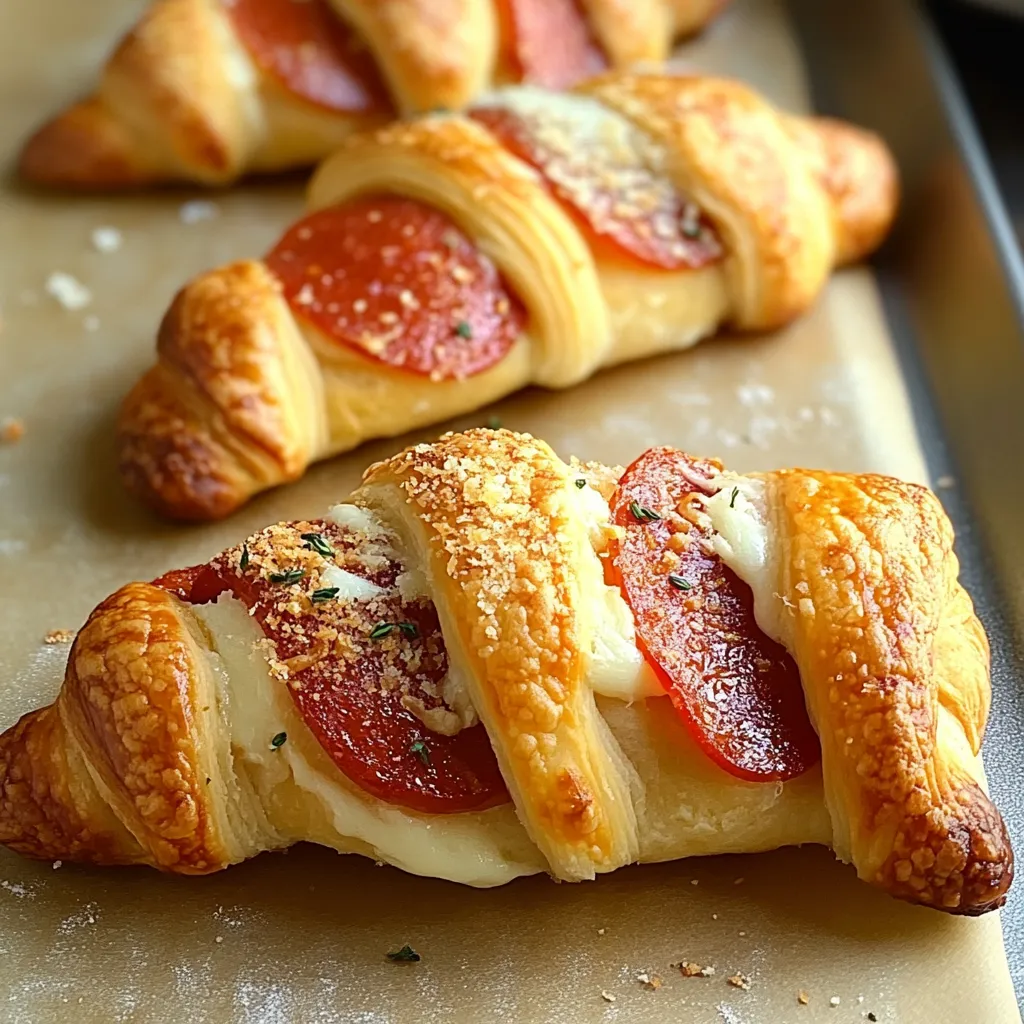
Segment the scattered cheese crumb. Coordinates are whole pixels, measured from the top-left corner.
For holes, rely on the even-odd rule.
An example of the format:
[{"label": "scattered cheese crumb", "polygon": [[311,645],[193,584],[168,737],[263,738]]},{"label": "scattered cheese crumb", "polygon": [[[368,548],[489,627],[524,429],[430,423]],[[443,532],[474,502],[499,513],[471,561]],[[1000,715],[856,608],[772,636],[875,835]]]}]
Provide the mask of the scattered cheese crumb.
[{"label": "scattered cheese crumb", "polygon": [[45,284],[46,292],[55,299],[64,308],[68,310],[79,310],[89,305],[92,300],[92,294],[88,288],[71,275],[57,270],[49,275]]},{"label": "scattered cheese crumb", "polygon": [[597,928],[597,933],[600,937],[606,934],[606,928],[602,927],[598,929]]},{"label": "scattered cheese crumb", "polygon": [[717,920],[718,918],[718,914],[716,913],[712,913],[712,915],[711,915],[713,920]]},{"label": "scattered cheese crumb", "polygon": [[653,990],[657,990],[662,986],[663,982],[660,976],[644,972],[636,975],[636,980],[645,987]]},{"label": "scattered cheese crumb", "polygon": [[25,432],[25,427],[23,421],[14,417],[6,417],[0,423],[0,442],[7,443],[15,443],[21,440]]},{"label": "scattered cheese crumb", "polygon": [[47,632],[43,639],[44,644],[49,645],[55,645],[72,642],[76,636],[75,631],[67,629],[54,629]]},{"label": "scattered cheese crumb", "polygon": [[220,212],[216,204],[208,200],[193,200],[182,204],[179,210],[179,218],[183,224],[190,225],[216,218]]},{"label": "scattered cheese crumb", "polygon": [[122,246],[122,234],[116,227],[102,226],[94,229],[91,234],[91,241],[93,246],[97,251],[105,254],[115,252]]},{"label": "scattered cheese crumb", "polygon": [[219,944],[224,942],[223,936],[216,936],[215,939],[215,943]]},{"label": "scattered cheese crumb", "polygon": [[840,1005],[841,1001],[840,997],[833,995],[829,1000],[829,1005],[834,1008],[838,1007]]},{"label": "scattered cheese crumb", "polygon": [[611,993],[606,990],[602,990],[601,995],[603,1000],[610,1003],[615,1002],[617,997]]},{"label": "scattered cheese crumb", "polygon": [[809,1005],[809,994],[804,990],[800,990],[797,994],[797,1000],[800,1005]]},{"label": "scattered cheese crumb", "polygon": [[741,930],[737,933],[739,937],[745,937],[747,933],[746,932],[745,930]]},{"label": "scattered cheese crumb", "polygon": [[53,862],[52,867],[53,870],[56,870],[62,867],[62,861],[58,859]]},{"label": "scattered cheese crumb", "polygon": [[678,968],[684,977],[709,977],[714,976],[716,969],[712,966],[701,966],[693,962],[687,961],[681,961],[671,966]]},{"label": "scattered cheese crumb", "polygon": [[744,990],[750,990],[750,984],[749,979],[739,973],[737,973],[727,978],[727,982],[734,987]]},{"label": "scattered cheese crumb", "polygon": [[700,885],[699,884],[699,880],[697,879],[691,879],[690,884],[694,886]]},{"label": "scattered cheese crumb", "polygon": [[295,302],[300,305],[311,305],[314,301],[314,293],[310,282],[305,282],[295,297]]}]

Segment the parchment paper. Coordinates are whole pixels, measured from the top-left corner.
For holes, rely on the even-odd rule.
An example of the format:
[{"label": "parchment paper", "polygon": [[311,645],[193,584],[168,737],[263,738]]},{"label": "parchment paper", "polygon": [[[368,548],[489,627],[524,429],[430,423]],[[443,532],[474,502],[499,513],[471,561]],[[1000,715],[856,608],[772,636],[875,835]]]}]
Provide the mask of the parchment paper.
[{"label": "parchment paper", "polygon": [[[30,862],[0,851],[0,1019],[11,1021],[341,1022],[384,1024],[409,1021],[660,1022],[743,1024],[879,1021],[1005,1024],[1018,1021],[996,917],[966,922],[897,903],[859,883],[822,848],[624,869],[593,884],[557,885],[536,877],[493,891],[475,891],[305,846],[201,880],[175,879],[144,870],[95,870]],[[112,425],[119,399],[151,359],[156,321],[188,274],[223,261],[263,251],[301,207],[300,179],[208,197],[192,191],[84,200],[26,193],[8,182],[0,197],[0,416],[20,416],[28,429],[21,443],[0,448],[0,726],[54,698],[68,647],[42,645],[47,630],[78,627],[94,605],[123,582],[198,561],[268,521],[311,514],[346,496],[364,466],[411,439],[375,444],[313,471],[301,485],[264,496],[228,523],[188,529],[158,522],[122,495],[112,464]],[[484,422],[491,415],[550,440],[561,454],[625,462],[654,442],[722,456],[738,470],[810,463],[845,470],[880,470],[922,480],[925,473],[871,275],[859,269],[840,274],[812,315],[774,338],[714,341],[688,353],[621,368],[566,394],[530,392],[450,426]],[[0,15],[0,152],[10,155],[29,128],[82,88],[117,33],[142,5],[114,0],[34,0],[5,4]],[[733,11],[683,58],[701,68],[743,75],[793,109],[806,104],[801,65],[781,9],[771,0],[738,0]],[[93,292],[89,306],[68,312],[45,293],[45,281],[55,270],[72,274]],[[116,253],[96,252],[90,234],[102,225],[118,228],[124,241]],[[687,979],[669,965],[681,959],[716,968],[714,977]],[[395,967],[384,956],[407,942],[422,954],[419,964]],[[734,971],[750,978],[749,991],[727,983]],[[643,973],[664,979],[656,990],[636,979]],[[181,207],[199,197],[216,207]]]}]

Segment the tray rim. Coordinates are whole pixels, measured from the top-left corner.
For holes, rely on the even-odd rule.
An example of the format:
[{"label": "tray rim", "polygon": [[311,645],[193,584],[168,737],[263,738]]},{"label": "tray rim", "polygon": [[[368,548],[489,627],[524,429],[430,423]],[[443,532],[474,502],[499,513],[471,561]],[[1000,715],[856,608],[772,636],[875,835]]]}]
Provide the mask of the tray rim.
[{"label": "tray rim", "polygon": [[[1017,596],[1024,571],[1020,553],[984,509],[1007,499],[1005,480],[995,481],[981,458],[982,472],[973,470],[979,455],[975,435],[959,436],[957,426],[974,411],[947,379],[952,366],[938,337],[946,328],[928,316],[929,297],[912,265],[930,238],[901,231],[898,222],[896,233],[874,261],[885,315],[892,334],[931,480],[955,479],[956,487],[937,490],[956,531],[962,580],[974,599],[992,643],[993,710],[985,744],[985,760],[993,793],[1011,807],[1014,772],[1024,759],[1024,606]],[[950,160],[970,207],[960,212],[976,233],[974,257],[981,239],[985,259],[998,269],[991,282],[997,301],[994,342],[1013,364],[1024,361],[1024,263],[1004,200],[954,64],[930,15],[917,0],[870,0],[857,6],[858,32],[844,3],[786,0],[805,59],[814,106],[821,113],[845,117],[881,132],[900,158],[911,149],[885,129],[898,114],[879,110],[878,91],[868,86],[872,40],[899,38],[901,46],[917,48],[906,64],[919,72],[907,92],[925,100],[928,127],[940,142],[942,159]],[[1019,1007],[1024,1014],[1024,894],[1019,883],[1001,914],[1006,952]],[[918,169],[904,178],[904,200],[911,202],[927,174]],[[1017,851],[1024,849],[1024,817],[1019,812],[1007,821]],[[1007,420],[1018,451],[1024,448],[1024,419],[1019,410]],[[971,256],[966,248],[939,258],[951,264]],[[887,99],[899,107],[899,98],[887,93]]]}]

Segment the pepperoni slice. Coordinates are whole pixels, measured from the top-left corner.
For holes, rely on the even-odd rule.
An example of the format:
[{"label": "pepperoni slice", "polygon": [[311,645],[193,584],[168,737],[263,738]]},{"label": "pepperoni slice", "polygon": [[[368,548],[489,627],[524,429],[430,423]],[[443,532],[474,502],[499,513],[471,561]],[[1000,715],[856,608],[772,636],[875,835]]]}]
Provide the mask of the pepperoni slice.
[{"label": "pepperoni slice", "polygon": [[292,226],[268,256],[267,265],[282,282],[285,295],[295,313],[338,342],[390,366],[440,380],[465,378],[486,370],[504,357],[523,329],[526,313],[492,264],[444,213],[417,201],[394,196],[360,198],[316,212]]},{"label": "pepperoni slice", "polygon": [[[430,730],[408,707],[411,700],[421,712],[442,707],[439,688],[449,666],[435,607],[426,599],[404,600],[394,588],[403,567],[390,558],[375,555],[368,569],[359,538],[333,523],[315,521],[275,526],[247,542],[244,570],[237,554],[219,557],[210,565],[170,573],[155,582],[191,603],[206,603],[227,589],[246,604],[274,647],[274,666],[284,665],[290,693],[307,726],[346,777],[372,795],[391,804],[428,814],[478,811],[510,800],[485,729],[478,724],[449,736]],[[316,534],[332,553],[330,562],[384,590],[371,597],[357,600],[319,590],[312,569],[296,581],[271,576],[258,554],[269,531],[277,533],[273,550],[296,550],[311,563],[323,564],[301,544],[300,537]]]},{"label": "pepperoni slice", "polygon": [[498,0],[499,23],[504,57],[516,80],[555,90],[564,89],[585,78],[607,69],[608,62],[601,48],[591,34],[578,0]]},{"label": "pepperoni slice", "polygon": [[587,96],[507,94],[471,111],[470,116],[489,129],[510,152],[539,170],[549,188],[592,240],[610,254],[667,270],[696,269],[720,260],[723,250],[713,227],[696,205],[681,195],[665,172],[651,169],[661,160],[650,139],[624,119]]},{"label": "pepperoni slice", "polygon": [[[808,717],[797,667],[785,650],[762,633],[754,621],[752,591],[701,543],[709,531],[685,515],[694,494],[711,492],[710,480],[719,470],[671,448],[655,448],[645,453],[627,470],[612,503],[612,521],[626,531],[617,543],[608,569],[634,613],[639,646],[699,744],[713,761],[735,776],[752,781],[788,780],[805,772],[820,760],[820,747]],[[647,510],[661,517],[653,520]]]},{"label": "pepperoni slice", "polygon": [[356,35],[332,10],[327,0],[223,0],[237,34],[259,68],[293,93],[314,104],[333,110],[357,113],[386,112],[391,109],[388,93],[371,54]]}]

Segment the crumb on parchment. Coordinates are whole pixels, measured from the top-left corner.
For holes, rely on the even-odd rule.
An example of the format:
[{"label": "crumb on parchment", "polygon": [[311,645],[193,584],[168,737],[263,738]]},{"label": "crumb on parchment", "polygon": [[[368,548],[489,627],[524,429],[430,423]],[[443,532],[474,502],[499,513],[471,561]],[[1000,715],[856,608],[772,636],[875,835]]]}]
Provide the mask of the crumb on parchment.
[{"label": "crumb on parchment", "polygon": [[60,271],[55,271],[49,275],[45,283],[45,291],[65,309],[71,311],[79,310],[89,305],[92,300],[92,294],[89,288],[70,274]]},{"label": "crumb on parchment", "polygon": [[750,983],[749,979],[740,973],[738,972],[727,978],[727,982],[734,987],[744,990],[750,990]]},{"label": "crumb on parchment", "polygon": [[713,966],[709,965],[702,966],[692,961],[680,961],[670,965],[676,968],[686,977],[711,977],[715,975],[717,969]]},{"label": "crumb on parchment", "polygon": [[55,645],[69,643],[75,639],[76,631],[67,629],[52,629],[46,633],[43,639],[44,644],[49,645]]},{"label": "crumb on parchment", "polygon": [[121,233],[117,228],[109,226],[101,226],[94,229],[91,233],[91,242],[94,249],[98,252],[105,254],[116,252],[121,246],[123,238]]},{"label": "crumb on parchment", "polygon": [[662,986],[663,982],[662,978],[658,975],[647,972],[642,972],[636,976],[636,980],[647,989],[656,990]]},{"label": "crumb on parchment", "polygon": [[16,417],[5,417],[0,422],[0,442],[11,444],[16,443],[21,440],[25,433],[25,426],[23,421]]}]

